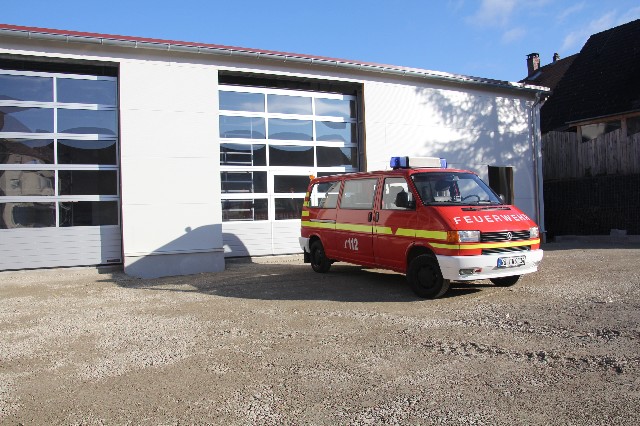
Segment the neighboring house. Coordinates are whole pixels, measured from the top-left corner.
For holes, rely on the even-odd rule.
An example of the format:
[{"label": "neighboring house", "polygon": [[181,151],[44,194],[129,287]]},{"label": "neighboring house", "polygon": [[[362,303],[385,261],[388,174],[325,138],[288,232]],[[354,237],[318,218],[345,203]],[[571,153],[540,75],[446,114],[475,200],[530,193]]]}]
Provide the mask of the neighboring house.
[{"label": "neighboring house", "polygon": [[544,87],[418,69],[288,53],[197,43],[25,27],[0,24],[0,270],[9,269],[123,263],[127,274],[147,277],[223,270],[226,256],[249,256],[299,253],[300,214],[310,176],[385,169],[392,155],[445,157],[452,167],[474,170],[534,220],[543,223],[539,117],[540,101],[550,92]]},{"label": "neighboring house", "polygon": [[613,228],[636,234],[640,233],[640,19],[591,36],[578,54],[542,67],[536,67],[537,54],[528,55],[529,75],[522,82],[550,87],[554,91],[541,108],[541,131],[543,135],[543,167],[544,171],[546,227],[550,235],[583,234],[609,234]]},{"label": "neighboring house", "polygon": [[519,82],[534,85],[547,87],[554,91],[558,83],[578,55],[576,54],[561,59],[558,53],[554,53],[553,58],[553,62],[543,66],[540,66],[540,58],[539,53],[530,53],[527,57],[528,76]]}]

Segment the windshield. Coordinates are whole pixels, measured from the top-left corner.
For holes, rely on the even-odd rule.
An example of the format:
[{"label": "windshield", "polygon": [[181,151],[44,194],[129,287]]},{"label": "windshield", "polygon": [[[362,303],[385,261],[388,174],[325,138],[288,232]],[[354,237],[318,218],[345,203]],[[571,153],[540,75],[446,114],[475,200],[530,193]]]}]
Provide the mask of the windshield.
[{"label": "windshield", "polygon": [[501,200],[496,195],[479,177],[471,173],[449,172],[434,172],[432,173],[423,173],[413,174],[412,178],[420,197],[425,205],[497,205],[502,204]]}]

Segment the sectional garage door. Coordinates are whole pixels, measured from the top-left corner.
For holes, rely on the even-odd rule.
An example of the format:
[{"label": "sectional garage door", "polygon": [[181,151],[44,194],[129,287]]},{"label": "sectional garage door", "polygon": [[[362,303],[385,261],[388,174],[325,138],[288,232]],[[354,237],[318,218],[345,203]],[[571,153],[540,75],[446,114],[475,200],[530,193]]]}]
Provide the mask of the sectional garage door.
[{"label": "sectional garage door", "polygon": [[121,262],[121,250],[118,144],[117,77],[108,76],[16,70],[2,68],[0,72],[0,270],[46,267],[91,265]]},{"label": "sectional garage door", "polygon": [[220,110],[219,122],[220,136],[223,237],[226,256],[269,255],[301,252],[299,243],[301,211],[310,177],[358,171],[359,167],[357,96],[336,92],[221,84],[219,88]]}]

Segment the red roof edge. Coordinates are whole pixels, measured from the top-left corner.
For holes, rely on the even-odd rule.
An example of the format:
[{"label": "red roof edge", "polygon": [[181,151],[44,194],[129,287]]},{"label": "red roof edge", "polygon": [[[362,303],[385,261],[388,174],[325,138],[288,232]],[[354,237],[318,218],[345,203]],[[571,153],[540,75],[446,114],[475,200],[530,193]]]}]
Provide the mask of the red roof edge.
[{"label": "red roof edge", "polygon": [[548,88],[487,78],[462,75],[430,70],[399,66],[358,61],[327,57],[267,50],[255,49],[232,46],[171,40],[85,32],[13,25],[7,24],[0,24],[0,30],[61,36],[64,37],[101,39],[118,41],[147,43],[152,44],[182,46],[186,47],[219,50],[269,56],[280,57],[286,61],[287,58],[313,61],[338,66],[344,65],[363,68],[363,70],[398,73],[423,77],[474,84],[482,84],[496,86],[509,89],[524,90],[536,92],[549,92]]},{"label": "red roof edge", "polygon": [[36,27],[20,26],[0,23],[0,29],[27,32],[31,32],[64,36],[95,38],[150,43],[163,44],[226,50],[232,50],[250,53],[266,54],[287,57],[292,57],[305,58],[333,62],[357,64],[379,67],[402,68],[397,66],[342,59],[278,51],[248,48],[235,46],[212,44],[208,43],[192,42],[174,40],[118,35],[55,29]]}]

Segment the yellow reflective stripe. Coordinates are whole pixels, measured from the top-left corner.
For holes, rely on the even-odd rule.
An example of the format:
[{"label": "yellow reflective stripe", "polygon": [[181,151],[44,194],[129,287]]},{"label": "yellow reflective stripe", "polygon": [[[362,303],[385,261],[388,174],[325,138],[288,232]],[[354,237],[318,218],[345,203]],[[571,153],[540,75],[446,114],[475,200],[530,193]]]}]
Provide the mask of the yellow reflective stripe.
[{"label": "yellow reflective stripe", "polygon": [[301,226],[304,227],[316,228],[329,229],[333,229],[337,228],[335,223],[327,222],[317,222],[305,221],[301,221]]},{"label": "yellow reflective stripe", "polygon": [[447,237],[447,232],[443,231],[432,231],[420,230],[416,230],[416,237],[421,238],[433,239],[444,240],[446,241]]},{"label": "yellow reflective stripe", "polygon": [[302,221],[301,224],[302,227],[320,228],[325,229],[343,230],[364,233],[372,233],[374,228],[370,225],[347,224],[343,223],[323,222]]},{"label": "yellow reflective stripe", "polygon": [[414,237],[430,239],[445,240],[447,239],[447,233],[444,231],[436,231],[418,230],[412,229],[398,228],[395,235],[400,236]]},{"label": "yellow reflective stripe", "polygon": [[373,229],[373,226],[371,225],[347,224],[349,223],[336,223],[335,228],[337,230],[343,230],[356,232],[367,233],[372,233]]},{"label": "yellow reflective stripe", "polygon": [[309,215],[309,213],[311,212],[307,211],[302,211],[302,212],[301,216],[304,217],[310,216]]},{"label": "yellow reflective stripe", "polygon": [[475,244],[446,244],[432,243],[431,245],[435,248],[451,249],[458,250],[458,249],[463,250],[479,249],[488,248],[493,248],[514,247],[532,245],[537,244],[541,241],[537,238],[536,240],[512,242],[489,243]]},{"label": "yellow reflective stripe", "polygon": [[380,234],[393,235],[393,232],[391,228],[389,227],[374,226],[374,231],[376,234]]},{"label": "yellow reflective stripe", "polygon": [[416,233],[416,230],[412,229],[410,229],[398,228],[395,235],[399,236],[414,237],[415,237]]},{"label": "yellow reflective stripe", "polygon": [[303,207],[309,207],[309,201],[304,201],[303,203]]},{"label": "yellow reflective stripe", "polygon": [[[447,231],[433,231],[398,228],[394,234],[393,230],[389,227],[366,225],[343,223],[334,223],[302,221],[302,227],[308,227],[330,229],[363,233],[374,233],[379,234],[421,238],[446,241],[447,235]],[[467,244],[453,244],[429,243],[432,247],[436,248],[460,250],[468,250],[490,248],[496,248],[526,246],[540,243],[540,239],[534,239],[536,240],[506,242]],[[309,216],[309,211],[302,211],[302,217]]]}]

